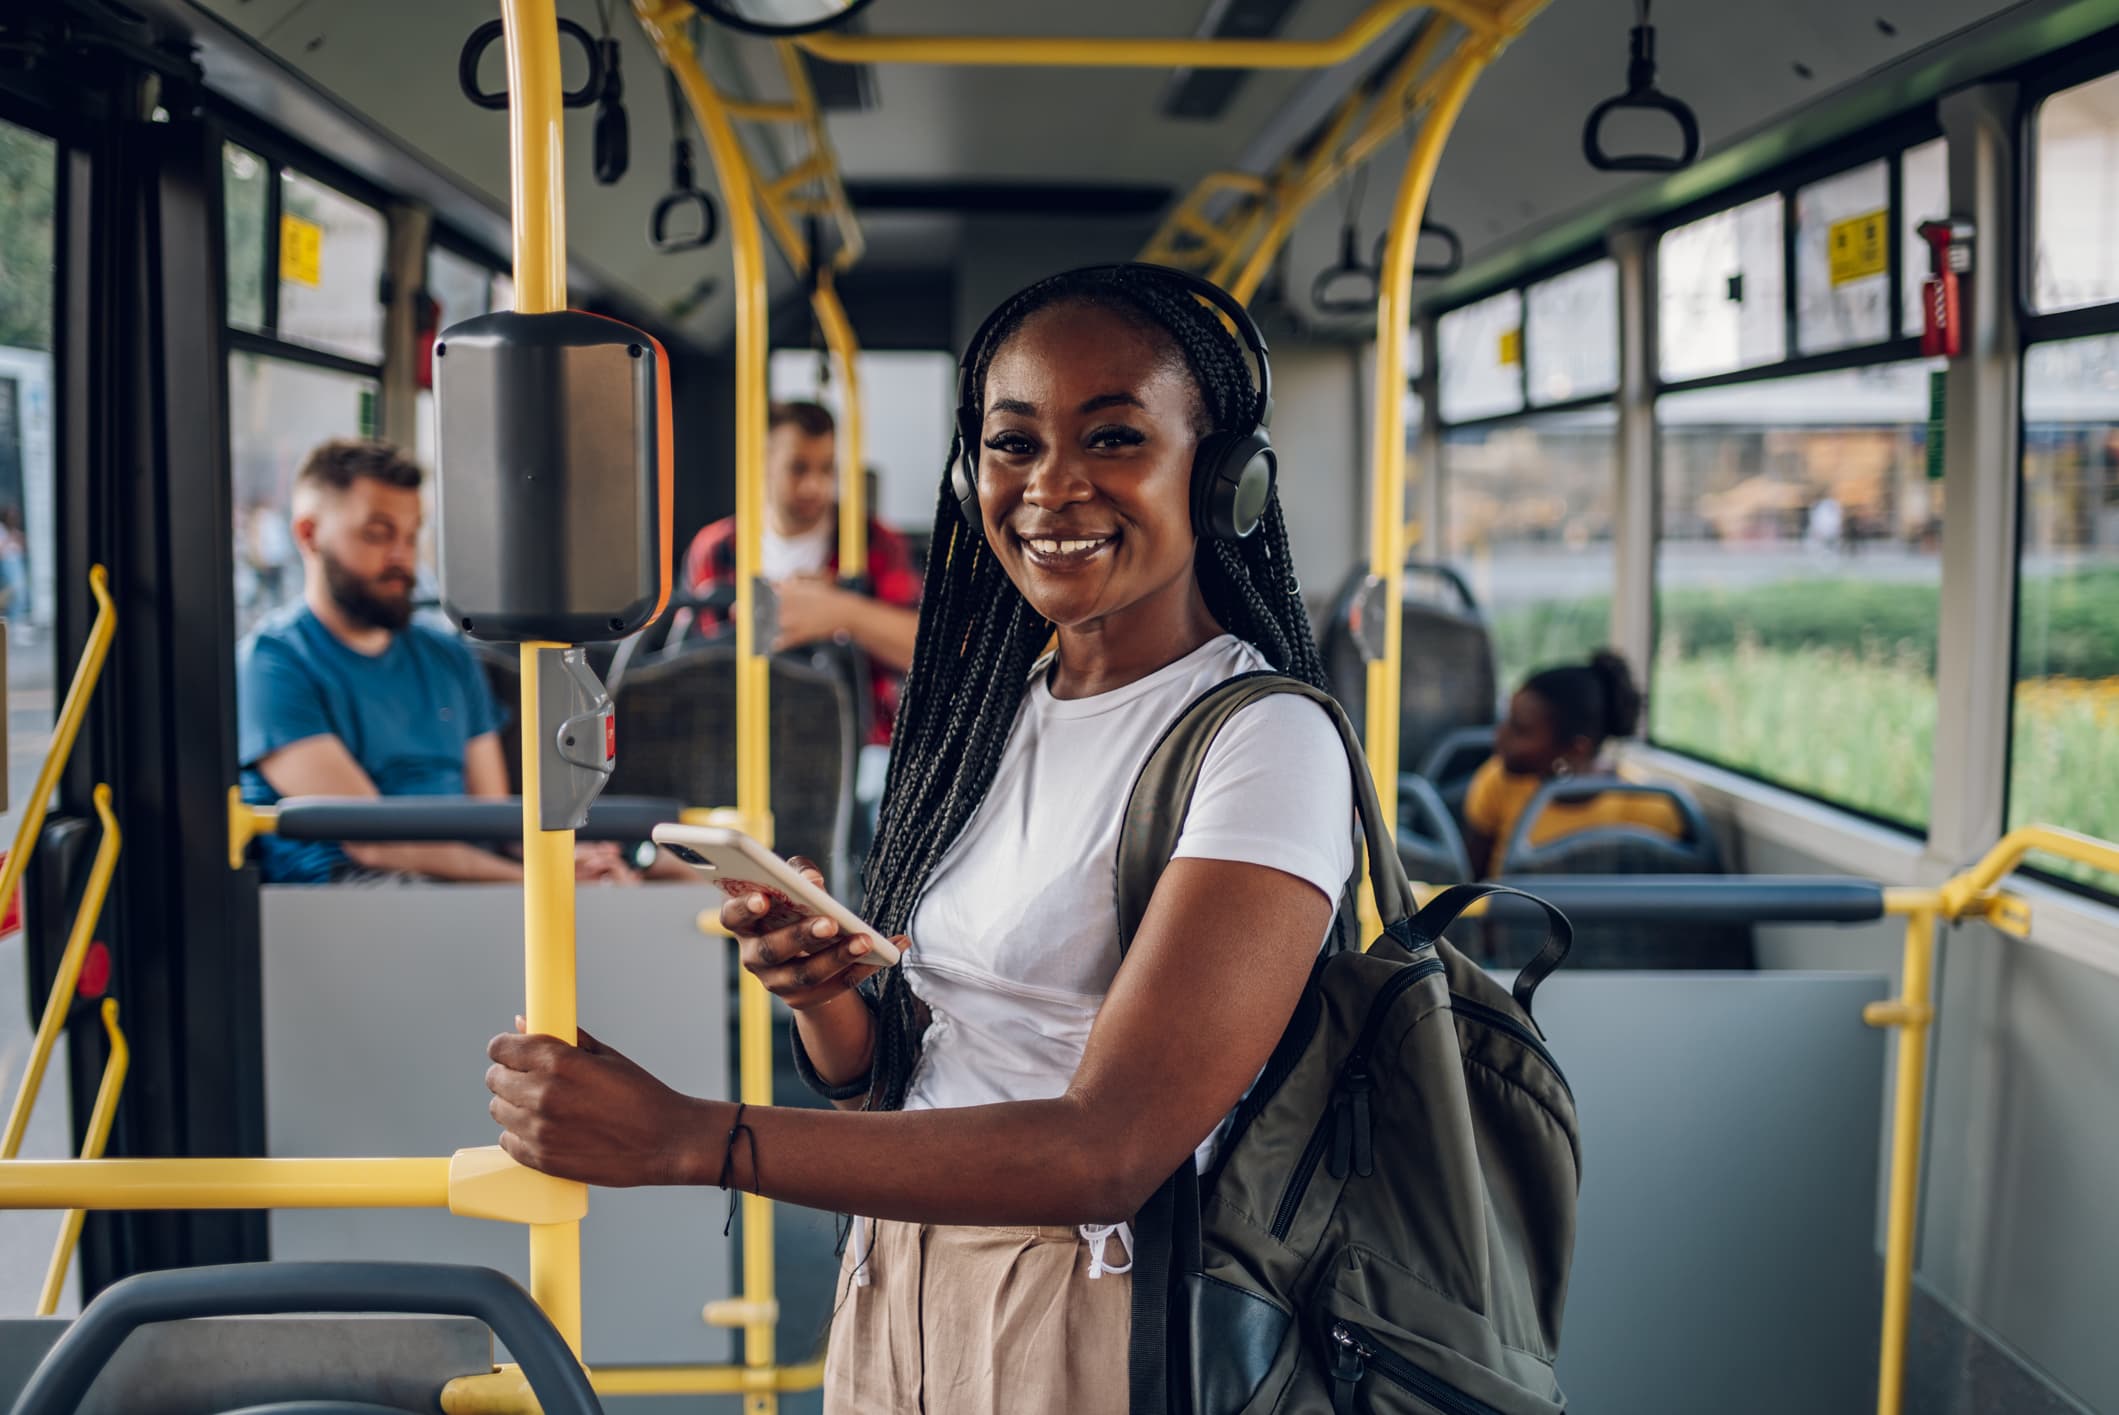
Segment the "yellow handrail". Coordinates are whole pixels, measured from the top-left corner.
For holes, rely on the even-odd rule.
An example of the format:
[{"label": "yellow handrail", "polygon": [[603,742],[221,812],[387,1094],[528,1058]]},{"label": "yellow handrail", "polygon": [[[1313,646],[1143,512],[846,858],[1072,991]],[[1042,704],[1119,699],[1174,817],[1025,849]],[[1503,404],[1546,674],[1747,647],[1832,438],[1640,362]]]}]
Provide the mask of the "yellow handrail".
[{"label": "yellow handrail", "polygon": [[99,784],[93,792],[94,806],[102,826],[102,836],[35,1035],[28,1064],[9,1113],[4,1132],[0,1132],[0,1162],[17,1156],[39,1093],[48,1063],[75,997],[79,976],[99,921],[122,843],[108,784]]},{"label": "yellow handrail", "polygon": [[[1443,82],[1410,151],[1390,219],[1379,282],[1372,458],[1376,471],[1369,514],[1371,531],[1370,574],[1384,585],[1384,654],[1367,665],[1366,754],[1386,820],[1397,818],[1402,636],[1402,615],[1396,611],[1403,598],[1407,471],[1404,418],[1405,350],[1402,332],[1410,326],[1412,264],[1418,229],[1441,153],[1469,91],[1494,51],[1491,41],[1465,43],[1448,61]],[[1370,888],[1362,889],[1363,938],[1375,938],[1382,932]]]},{"label": "yellow handrail", "polygon": [[0,867],[0,912],[4,912],[14,898],[41,831],[59,775],[69,757],[116,632],[117,617],[105,567],[98,563],[90,568],[89,585],[98,609],[69,689],[54,724],[52,740],[18,824],[12,845]]},{"label": "yellow handrail", "polygon": [[[521,313],[550,313],[566,308],[563,117],[557,23],[553,0],[501,0],[508,76],[513,250],[516,308]],[[538,650],[562,646],[525,643],[520,646],[520,696],[526,1024],[530,1031],[573,1042],[577,1035],[573,831],[542,829]],[[529,1226],[530,1292],[578,1356],[582,1343],[580,1234],[578,1220]]]},{"label": "yellow handrail", "polygon": [[866,575],[868,567],[868,518],[859,373],[859,343],[836,289],[831,268],[819,269],[812,304],[837,370],[842,393],[837,455],[839,466],[839,573],[848,579]]},{"label": "yellow handrail", "polygon": [[0,1162],[0,1207],[11,1209],[62,1209],[75,1207],[92,1210],[191,1209],[448,1208],[449,1158],[127,1158],[84,1160],[15,1160]]},{"label": "yellow handrail", "polygon": [[[757,642],[753,595],[762,567],[769,296],[762,235],[760,185],[722,99],[700,68],[687,31],[693,8],[679,0],[634,0],[635,12],[666,67],[677,78],[703,132],[728,211],[736,305],[736,489],[737,809],[745,831],[769,846],[773,840],[769,766],[769,646]],[[739,983],[739,1095],[747,1105],[771,1104],[771,997],[747,971]],[[759,1195],[743,1195],[742,1299],[758,1311],[772,1297],[775,1279],[772,1204]],[[774,1322],[756,1319],[745,1324],[744,1366],[754,1373],[772,1372],[776,1363]],[[771,1415],[778,1403],[772,1389],[749,1389],[746,1415]]]},{"label": "yellow handrail", "polygon": [[1476,33],[1497,32],[1519,6],[1495,6],[1471,0],[1376,0],[1335,36],[1318,40],[1277,40],[1031,36],[935,36],[821,33],[803,36],[794,42],[818,58],[845,64],[918,64],[954,66],[1277,69],[1326,68],[1354,58],[1389,31],[1402,15],[1425,8],[1451,16]]},{"label": "yellow handrail", "polygon": [[[130,1060],[129,1046],[118,1021],[118,1002],[107,997],[99,1010],[110,1048],[82,1146],[81,1159],[88,1160],[100,1159],[106,1147]],[[37,1309],[37,1316],[55,1315],[83,1224],[85,1210],[73,1207],[64,1216]]]}]

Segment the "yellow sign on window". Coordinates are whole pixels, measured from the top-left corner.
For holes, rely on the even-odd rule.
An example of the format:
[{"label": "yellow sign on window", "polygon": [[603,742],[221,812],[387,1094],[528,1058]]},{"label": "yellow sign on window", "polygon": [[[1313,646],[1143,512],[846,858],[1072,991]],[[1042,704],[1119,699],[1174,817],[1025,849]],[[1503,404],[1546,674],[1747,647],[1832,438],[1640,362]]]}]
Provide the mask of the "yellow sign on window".
[{"label": "yellow sign on window", "polygon": [[320,225],[292,215],[283,215],[281,223],[281,242],[280,279],[315,288],[320,284],[321,254],[323,231]]},{"label": "yellow sign on window", "polygon": [[1499,364],[1504,367],[1520,365],[1522,358],[1522,337],[1520,329],[1509,329],[1501,332],[1499,339]]},{"label": "yellow sign on window", "polygon": [[1878,210],[1834,223],[1828,229],[1830,281],[1836,287],[1864,278],[1884,274],[1888,268],[1888,210]]}]

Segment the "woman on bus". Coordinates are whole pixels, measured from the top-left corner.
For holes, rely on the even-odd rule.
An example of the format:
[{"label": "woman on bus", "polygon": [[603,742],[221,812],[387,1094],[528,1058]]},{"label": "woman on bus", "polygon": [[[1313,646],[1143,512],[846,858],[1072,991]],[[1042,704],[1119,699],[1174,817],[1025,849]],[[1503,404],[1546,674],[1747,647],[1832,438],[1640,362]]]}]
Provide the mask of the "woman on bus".
[{"label": "woman on bus", "polygon": [[[1470,857],[1489,875],[1498,875],[1523,810],[1547,780],[1609,773],[1613,768],[1600,757],[1609,739],[1630,737],[1637,729],[1643,698],[1623,657],[1601,649],[1585,664],[1549,667],[1530,676],[1512,698],[1507,716],[1495,732],[1495,753],[1474,774],[1465,799],[1466,843]],[[1532,843],[1541,844],[1593,827],[1618,824],[1635,825],[1681,839],[1686,831],[1672,803],[1659,797],[1614,794],[1548,805],[1533,826]]]},{"label": "woman on bus", "polygon": [[762,897],[734,901],[722,913],[752,974],[794,1009],[800,1068],[842,1111],[748,1108],[683,1097],[585,1036],[580,1051],[545,1037],[496,1037],[488,1079],[507,1150],[530,1166],[597,1184],[716,1184],[861,1218],[847,1247],[825,1378],[830,1411],[1027,1412],[1121,1411],[1126,1405],[1132,1214],[1189,1154],[1203,1155],[1283,1032],[1353,866],[1351,781],[1337,733],[1317,705],[1283,695],[1246,707],[1208,753],[1180,843],[1121,966],[1114,897],[1115,846],[1129,788],[1157,737],[1191,699],[1226,677],[1265,667],[1323,683],[1275,498],[1247,539],[1203,538],[1194,523],[1194,452],[1209,433],[1255,430],[1262,405],[1242,345],[1180,278],[1149,266],[1076,271],[1029,287],[1000,309],[966,359],[965,452],[975,460],[975,506],[961,509],[945,478],[912,669],[866,887],[864,918],[908,943],[906,961],[865,990],[867,944],[821,923],[761,934]]}]

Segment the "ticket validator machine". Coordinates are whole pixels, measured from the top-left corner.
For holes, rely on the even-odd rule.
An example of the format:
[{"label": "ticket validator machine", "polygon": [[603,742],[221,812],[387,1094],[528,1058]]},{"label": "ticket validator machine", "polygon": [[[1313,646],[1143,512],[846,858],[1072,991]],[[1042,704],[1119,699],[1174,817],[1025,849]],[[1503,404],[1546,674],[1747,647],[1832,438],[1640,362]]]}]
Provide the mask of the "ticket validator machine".
[{"label": "ticket validator machine", "polygon": [[670,596],[672,459],[669,365],[666,351],[650,334],[619,321],[574,310],[533,314],[496,311],[443,330],[434,348],[438,426],[437,509],[441,600],[450,619],[471,638],[539,646],[535,679],[537,740],[523,745],[539,754],[539,814],[543,830],[579,828],[615,765],[616,729],[610,698],[577,644],[623,639],[660,615]]}]

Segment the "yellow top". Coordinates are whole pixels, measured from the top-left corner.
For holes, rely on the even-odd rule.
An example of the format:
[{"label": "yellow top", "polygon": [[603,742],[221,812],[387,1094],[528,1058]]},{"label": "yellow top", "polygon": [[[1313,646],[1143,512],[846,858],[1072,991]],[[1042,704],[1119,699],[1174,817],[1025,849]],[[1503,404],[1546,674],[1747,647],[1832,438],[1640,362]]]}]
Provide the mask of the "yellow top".
[{"label": "yellow top", "polygon": [[[1686,832],[1682,818],[1671,802],[1660,797],[1626,793],[1600,795],[1584,802],[1556,802],[1545,808],[1532,828],[1531,844],[1538,845],[1591,828],[1614,825],[1639,826],[1681,840]],[[1487,875],[1498,874],[1521,813],[1546,779],[1506,771],[1498,757],[1491,757],[1477,770],[1468,789],[1465,806],[1466,824],[1492,839],[1491,858],[1483,864]]]}]

